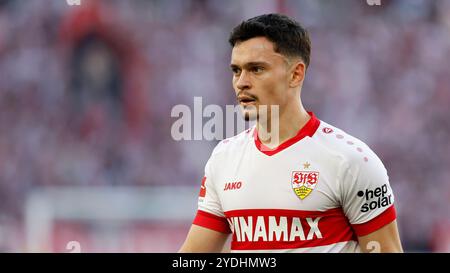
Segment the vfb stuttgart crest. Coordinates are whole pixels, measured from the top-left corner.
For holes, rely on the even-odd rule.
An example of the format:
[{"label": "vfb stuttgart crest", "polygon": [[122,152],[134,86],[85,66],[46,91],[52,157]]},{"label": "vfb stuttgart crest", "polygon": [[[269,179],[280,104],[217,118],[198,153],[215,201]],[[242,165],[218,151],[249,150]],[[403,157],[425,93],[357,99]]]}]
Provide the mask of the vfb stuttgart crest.
[{"label": "vfb stuttgart crest", "polygon": [[311,171],[293,171],[292,174],[291,184],[296,195],[302,200],[308,196],[312,191],[315,187],[318,181],[319,176],[319,172]]}]

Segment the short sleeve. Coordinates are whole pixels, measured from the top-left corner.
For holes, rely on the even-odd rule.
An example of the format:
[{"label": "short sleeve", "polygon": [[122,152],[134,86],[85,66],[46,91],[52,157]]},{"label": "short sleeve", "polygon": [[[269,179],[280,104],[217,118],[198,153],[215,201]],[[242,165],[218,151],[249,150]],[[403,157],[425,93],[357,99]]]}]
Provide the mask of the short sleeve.
[{"label": "short sleeve", "polygon": [[224,233],[231,233],[228,223],[226,219],[215,187],[213,175],[212,170],[211,172],[212,156],[208,161],[205,167],[205,174],[203,178],[201,183],[198,201],[198,209],[197,214],[193,222],[193,224]]},{"label": "short sleeve", "polygon": [[358,155],[344,163],[342,167],[341,178],[341,200],[343,209],[353,229],[358,236],[363,236],[371,233],[390,223],[396,219],[396,213],[394,205],[394,195],[389,183],[389,178],[386,169],[381,161],[378,157],[369,147],[365,146]]}]

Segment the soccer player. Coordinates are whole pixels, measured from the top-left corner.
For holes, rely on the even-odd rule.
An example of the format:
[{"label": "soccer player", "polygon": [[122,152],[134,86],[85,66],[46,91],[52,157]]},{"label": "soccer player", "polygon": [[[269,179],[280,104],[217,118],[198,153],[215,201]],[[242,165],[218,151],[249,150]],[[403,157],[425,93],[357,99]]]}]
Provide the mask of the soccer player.
[{"label": "soccer player", "polygon": [[[268,14],[246,20],[233,29],[229,41],[232,47],[231,68],[233,75],[233,87],[246,119],[256,120],[256,125],[232,138],[221,141],[215,148],[205,167],[205,175],[202,181],[197,214],[180,252],[220,252],[231,233],[231,252],[403,252],[397,228],[393,194],[385,167],[375,153],[362,141],[319,119],[311,112],[306,112],[301,100],[302,87],[310,60],[311,45],[308,33],[298,22],[286,16],[278,14]],[[279,107],[279,126],[278,141],[273,142],[273,131],[267,129],[271,122],[269,114],[264,120],[258,113],[262,105]]]}]

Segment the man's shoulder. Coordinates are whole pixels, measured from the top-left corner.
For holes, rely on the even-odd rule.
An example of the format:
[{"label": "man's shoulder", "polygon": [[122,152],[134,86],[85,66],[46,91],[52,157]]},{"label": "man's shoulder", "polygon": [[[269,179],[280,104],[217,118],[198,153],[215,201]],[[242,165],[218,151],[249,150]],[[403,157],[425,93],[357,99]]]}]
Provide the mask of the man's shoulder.
[{"label": "man's shoulder", "polygon": [[320,125],[315,133],[312,137],[312,139],[332,153],[337,155],[345,159],[351,163],[355,163],[359,162],[362,163],[367,162],[371,159],[378,159],[377,155],[374,152],[367,144],[358,138],[328,123],[321,120]]},{"label": "man's shoulder", "polygon": [[254,125],[253,127],[249,128],[234,136],[221,140],[215,147],[212,153],[213,156],[228,152],[232,152],[234,153],[237,151],[242,150],[242,147],[247,144],[252,140],[253,140],[253,134],[255,129]]}]

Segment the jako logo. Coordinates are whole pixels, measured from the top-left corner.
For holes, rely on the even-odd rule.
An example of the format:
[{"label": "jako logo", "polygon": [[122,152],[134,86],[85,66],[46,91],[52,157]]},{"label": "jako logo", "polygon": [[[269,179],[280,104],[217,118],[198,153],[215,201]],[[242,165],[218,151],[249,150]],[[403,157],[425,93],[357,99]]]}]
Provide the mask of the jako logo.
[{"label": "jako logo", "polygon": [[[362,205],[361,210],[361,212],[365,212],[379,208],[388,206],[388,205],[392,204],[392,196],[391,194],[387,195],[388,191],[387,184],[385,184],[380,187],[378,187],[373,190],[366,189],[366,191],[360,191],[356,194],[360,197],[365,197],[366,203]],[[375,197],[376,199],[372,201]]]},{"label": "jako logo", "polygon": [[240,181],[238,182],[230,182],[225,184],[224,191],[231,190],[240,189],[242,185],[242,182]]}]

